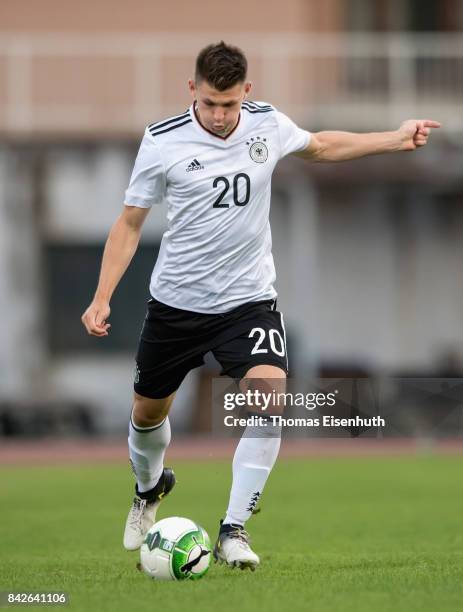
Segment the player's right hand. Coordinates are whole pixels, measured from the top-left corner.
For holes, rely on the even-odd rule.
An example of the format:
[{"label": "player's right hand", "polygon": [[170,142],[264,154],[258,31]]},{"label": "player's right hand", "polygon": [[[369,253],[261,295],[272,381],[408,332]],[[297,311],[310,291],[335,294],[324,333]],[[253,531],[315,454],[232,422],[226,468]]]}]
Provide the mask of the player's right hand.
[{"label": "player's right hand", "polygon": [[99,300],[94,300],[83,314],[81,320],[89,335],[100,337],[108,336],[108,331],[111,326],[107,321],[110,315],[110,307],[108,302]]}]

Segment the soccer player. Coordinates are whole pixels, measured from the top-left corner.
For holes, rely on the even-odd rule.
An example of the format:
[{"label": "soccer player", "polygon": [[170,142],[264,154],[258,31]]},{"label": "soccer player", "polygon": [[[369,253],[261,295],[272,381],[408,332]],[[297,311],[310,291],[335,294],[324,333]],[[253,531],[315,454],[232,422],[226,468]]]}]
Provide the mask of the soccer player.
[{"label": "soccer player", "polygon": [[[426,120],[406,120],[396,131],[358,134],[337,131],[307,132],[268,103],[249,101],[251,84],[247,79],[247,61],[241,50],[222,42],[205,47],[197,56],[194,80],[188,82],[193,101],[186,112],[147,126],[125,196],[125,207],[110,231],[104,252],[95,298],[81,318],[89,334],[102,338],[109,334],[110,298],[136,251],[143,223],[151,207],[167,200],[168,225],[151,278],[148,310],[142,329],[136,359],[133,406],[129,426],[129,456],[136,478],[135,495],[126,523],[123,546],[130,551],[139,548],[156,515],[159,504],[175,485],[175,473],[164,465],[164,456],[171,438],[168,413],[177,390],[189,371],[203,364],[203,356],[210,350],[222,366],[221,372],[239,380],[284,380],[288,370],[283,316],[276,310],[275,271],[272,257],[269,219],[271,175],[278,161],[290,153],[314,162],[337,162],[380,153],[414,150],[426,144],[431,128],[440,127],[438,122]],[[220,528],[214,552],[215,559],[230,565],[255,569],[259,562],[244,527],[259,498],[278,455],[280,443],[279,430],[246,431],[237,446],[233,461],[233,478],[228,507]]]}]

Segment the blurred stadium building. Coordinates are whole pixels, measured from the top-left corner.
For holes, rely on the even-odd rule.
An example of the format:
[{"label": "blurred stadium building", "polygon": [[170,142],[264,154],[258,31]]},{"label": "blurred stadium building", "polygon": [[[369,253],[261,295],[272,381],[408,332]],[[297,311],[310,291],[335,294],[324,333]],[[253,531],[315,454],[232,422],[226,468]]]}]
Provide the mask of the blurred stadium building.
[{"label": "blurred stadium building", "polygon": [[[149,276],[165,224],[165,208],[153,209],[147,221],[140,250],[113,299],[110,337],[104,340],[87,337],[79,320],[95,289],[103,245],[109,229],[120,210],[137,147],[146,124],[183,111],[190,103],[186,84],[199,48],[222,38],[243,48],[248,55],[255,100],[269,101],[308,130],[335,129],[362,131],[394,130],[403,119],[417,116],[439,120],[444,126],[424,151],[327,166],[308,165],[293,159],[282,162],[274,176],[272,220],[280,308],[285,311],[294,373],[301,375],[329,371],[461,376],[463,352],[463,175],[463,110],[463,2],[456,0],[290,0],[261,3],[238,0],[211,8],[207,3],[173,0],[168,3],[140,0],[135,4],[123,0],[90,2],[4,0],[0,4],[0,349],[0,433],[20,432],[23,415],[40,414],[35,431],[47,430],[47,421],[64,430],[124,432],[130,407],[133,358],[144,314]],[[182,390],[173,422],[180,429],[193,428],[208,391],[204,372],[194,372]]]}]

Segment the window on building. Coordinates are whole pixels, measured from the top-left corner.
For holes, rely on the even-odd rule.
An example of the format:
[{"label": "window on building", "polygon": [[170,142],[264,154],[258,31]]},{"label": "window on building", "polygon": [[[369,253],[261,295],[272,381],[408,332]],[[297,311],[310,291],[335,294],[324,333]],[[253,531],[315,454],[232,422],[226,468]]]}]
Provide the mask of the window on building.
[{"label": "window on building", "polygon": [[459,31],[463,30],[463,1],[457,0],[346,0],[345,5],[347,29],[351,31],[403,31],[420,32]]}]

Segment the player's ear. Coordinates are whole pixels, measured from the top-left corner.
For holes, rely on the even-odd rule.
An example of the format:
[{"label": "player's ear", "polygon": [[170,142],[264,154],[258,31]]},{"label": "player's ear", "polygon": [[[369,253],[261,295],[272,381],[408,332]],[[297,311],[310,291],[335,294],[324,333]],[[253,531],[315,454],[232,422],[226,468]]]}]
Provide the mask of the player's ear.
[{"label": "player's ear", "polygon": [[188,87],[193,98],[196,98],[196,86],[194,80],[190,79],[188,81]]},{"label": "player's ear", "polygon": [[249,94],[251,90],[252,86],[251,82],[246,82],[244,86],[245,98],[248,97]]}]

